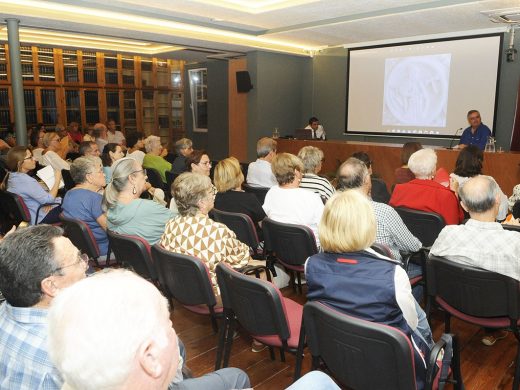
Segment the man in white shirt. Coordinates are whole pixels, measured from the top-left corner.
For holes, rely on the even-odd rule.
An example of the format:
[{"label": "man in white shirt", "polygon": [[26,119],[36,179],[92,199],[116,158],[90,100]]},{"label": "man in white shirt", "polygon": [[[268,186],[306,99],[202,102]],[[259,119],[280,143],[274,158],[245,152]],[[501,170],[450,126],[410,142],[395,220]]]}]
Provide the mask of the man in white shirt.
[{"label": "man in white shirt", "polygon": [[319,120],[315,117],[311,117],[309,120],[309,124],[304,128],[311,130],[312,134],[312,139],[320,139],[325,140],[326,136],[323,126],[319,124]]},{"label": "man in white shirt", "polygon": [[108,143],[115,143],[123,146],[126,144],[124,135],[121,131],[117,130],[115,121],[113,119],[109,119],[107,123],[108,134]]},{"label": "man in white shirt", "polygon": [[270,188],[278,184],[274,175],[271,169],[271,163],[276,154],[277,142],[271,138],[267,137],[263,137],[257,143],[257,160],[249,164],[246,183],[253,187],[259,187]]}]

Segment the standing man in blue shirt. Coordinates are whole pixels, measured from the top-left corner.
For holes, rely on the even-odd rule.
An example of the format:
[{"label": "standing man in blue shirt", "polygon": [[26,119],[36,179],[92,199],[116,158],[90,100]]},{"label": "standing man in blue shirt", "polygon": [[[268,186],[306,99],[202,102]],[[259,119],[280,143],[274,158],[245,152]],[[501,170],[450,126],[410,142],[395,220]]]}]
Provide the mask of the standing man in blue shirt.
[{"label": "standing man in blue shirt", "polygon": [[481,117],[479,111],[475,110],[470,110],[467,115],[468,123],[471,125],[465,129],[461,136],[458,148],[462,148],[469,145],[474,145],[478,146],[483,151],[487,142],[488,137],[491,136],[491,130],[485,125],[481,121]]}]

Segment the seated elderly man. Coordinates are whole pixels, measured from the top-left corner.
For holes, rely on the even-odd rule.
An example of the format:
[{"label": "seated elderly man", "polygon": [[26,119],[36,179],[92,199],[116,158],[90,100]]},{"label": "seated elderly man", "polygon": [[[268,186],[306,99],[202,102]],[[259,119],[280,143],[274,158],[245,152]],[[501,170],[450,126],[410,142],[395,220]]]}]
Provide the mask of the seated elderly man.
[{"label": "seated elderly man", "polygon": [[397,184],[390,199],[389,204],[394,207],[402,207],[440,214],[447,225],[459,224],[464,218],[463,212],[459,205],[458,199],[452,190],[432,180],[436,173],[437,157],[435,153],[432,149],[421,149],[412,154],[408,162],[409,168],[415,176],[415,179],[403,184]]},{"label": "seated elderly man", "polygon": [[87,258],[82,256],[78,250],[67,238],[63,237],[61,228],[48,225],[37,225],[18,230],[6,236],[0,244],[0,285],[6,301],[0,307],[0,389],[60,389],[63,384],[63,379],[49,358],[47,346],[47,320],[48,308],[52,300],[67,287],[84,278],[87,267]]},{"label": "seated elderly man", "polygon": [[[455,262],[484,269],[511,277],[520,281],[520,233],[503,229],[500,223],[495,222],[500,205],[500,190],[495,180],[488,176],[477,176],[470,179],[459,188],[459,194],[462,206],[469,213],[471,218],[464,225],[454,226],[447,226],[442,230],[430,251],[430,255],[441,256]],[[505,333],[500,334],[490,334],[481,341],[486,345],[493,345],[497,339],[505,337]]]},{"label": "seated elderly man", "polygon": [[100,151],[98,146],[96,142],[94,141],[84,141],[79,144],[79,152],[80,156],[85,156],[100,157]]},{"label": "seated elderly man", "polygon": [[89,390],[100,389],[146,389],[150,390],[179,389],[208,389],[225,390],[246,388],[250,386],[247,375],[240,370],[232,368],[223,369],[200,378],[183,380],[182,375],[183,356],[180,352],[179,340],[171,324],[167,301],[155,286],[129,271],[117,270],[97,274],[64,291],[52,304],[49,315],[49,341],[51,358],[62,374],[65,381],[64,388]]},{"label": "seated elderly man", "polygon": [[335,191],[329,180],[324,177],[318,176],[318,174],[321,170],[324,157],[323,151],[317,147],[311,146],[304,146],[298,153],[298,157],[303,161],[303,176],[298,187],[310,190],[318,194],[323,199],[327,200],[333,195]]},{"label": "seated elderly man", "polygon": [[257,143],[257,160],[249,164],[247,176],[246,180],[247,184],[253,187],[259,187],[270,188],[278,184],[271,168],[271,163],[276,154],[277,142],[271,138],[263,137]]},{"label": "seated elderly man", "polygon": [[186,157],[190,155],[193,151],[193,144],[191,140],[187,138],[182,138],[175,143],[175,148],[177,155],[173,161],[172,168],[172,172],[175,174],[180,174],[186,171]]}]

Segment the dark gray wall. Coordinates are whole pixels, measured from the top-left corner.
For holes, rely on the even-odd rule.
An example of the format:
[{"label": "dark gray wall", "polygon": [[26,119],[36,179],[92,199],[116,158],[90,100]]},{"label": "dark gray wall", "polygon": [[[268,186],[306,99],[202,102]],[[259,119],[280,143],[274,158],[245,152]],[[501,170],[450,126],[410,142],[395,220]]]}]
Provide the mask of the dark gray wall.
[{"label": "dark gray wall", "polygon": [[229,120],[228,99],[228,63],[225,61],[209,61],[204,63],[192,64],[186,66],[185,80],[189,81],[188,69],[202,68],[207,67],[208,101],[208,133],[194,133],[192,123],[192,114],[190,108],[190,103],[189,82],[186,82],[185,91],[186,100],[185,111],[185,125],[187,137],[193,140],[194,148],[201,149],[205,149],[208,153],[211,160],[219,160],[228,157],[229,149],[229,137],[228,124]]},{"label": "dark gray wall", "polygon": [[279,129],[281,135],[293,134],[295,129],[305,126],[309,117],[313,115],[312,108],[312,59],[308,58],[256,51],[247,54],[248,69],[254,89],[248,93],[248,158],[253,161],[256,157],[256,141],[263,136],[271,136],[275,127]]},{"label": "dark gray wall", "polygon": [[[416,140],[424,144],[445,146],[449,145],[449,140],[442,140],[384,137],[371,137],[351,135],[345,136],[343,133],[345,128],[346,94],[347,49],[334,49],[322,53],[314,58],[313,65],[313,104],[314,112],[323,124],[326,130],[329,139],[395,143],[402,143]],[[501,146],[508,150],[509,148],[514,117],[516,94],[520,77],[520,58],[511,63],[505,62],[505,53],[503,55],[500,73],[499,92],[496,119],[495,135],[497,142],[497,146]],[[503,51],[508,47],[509,35],[505,35]],[[520,33],[515,38],[515,47],[520,46]],[[461,126],[466,123],[466,119],[461,117]],[[482,118],[485,123],[486,118]]]}]

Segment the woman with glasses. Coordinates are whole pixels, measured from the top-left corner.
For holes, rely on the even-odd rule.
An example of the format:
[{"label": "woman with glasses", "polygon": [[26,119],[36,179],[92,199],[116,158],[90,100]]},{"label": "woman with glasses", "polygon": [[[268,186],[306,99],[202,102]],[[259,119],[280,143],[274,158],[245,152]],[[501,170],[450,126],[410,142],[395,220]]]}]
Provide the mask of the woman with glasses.
[{"label": "woman with glasses", "polygon": [[212,165],[211,161],[207,153],[203,150],[193,150],[190,155],[186,156],[186,167],[188,172],[198,173],[209,177]]},{"label": "woman with glasses", "polygon": [[160,243],[165,249],[177,253],[185,254],[197,257],[206,263],[209,269],[215,293],[218,294],[215,270],[218,263],[224,261],[235,267],[244,267],[251,259],[248,246],[237,239],[235,233],[222,224],[216,222],[209,218],[208,213],[214,206],[214,202],[217,191],[208,176],[186,172],[176,178],[172,186],[172,191],[180,216],[168,222]]},{"label": "woman with glasses", "polygon": [[80,220],[86,223],[92,232],[100,250],[101,257],[106,256],[108,249],[108,238],[106,233],[107,225],[107,219],[105,214],[102,209],[102,192],[105,185],[105,178],[100,157],[87,156],[78,158],[72,163],[70,171],[72,178],[76,184],[74,188],[68,191],[65,196],[62,205],[63,213],[66,217]]},{"label": "woman with glasses", "polygon": [[107,225],[109,229],[117,233],[140,236],[153,245],[160,239],[168,220],[176,216],[172,211],[151,200],[140,199],[140,195],[146,190],[146,170],[135,160],[131,158],[122,158],[114,163],[112,167],[112,177],[105,189],[102,206],[107,215]]},{"label": "woman with glasses", "polygon": [[41,164],[46,166],[49,165],[55,170],[70,169],[70,164],[62,158],[60,156],[58,153],[62,148],[60,143],[61,139],[57,132],[47,132],[44,136],[42,141],[44,148],[41,159]]},{"label": "woman with glasses", "polygon": [[28,175],[29,172],[35,169],[36,163],[30,150],[24,146],[17,146],[10,149],[6,158],[6,164],[9,172],[4,178],[2,185],[2,189],[20,195],[29,210],[31,217],[31,224],[42,223],[54,223],[59,221],[58,215],[61,210],[59,207],[46,206],[41,208],[38,217],[38,221],[36,221],[36,215],[39,207],[48,203],[60,203],[62,199],[57,196],[61,179],[61,170],[54,170],[55,181],[53,187],[47,192],[43,188],[34,178]]}]

